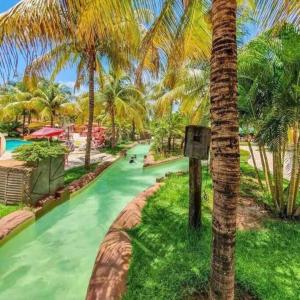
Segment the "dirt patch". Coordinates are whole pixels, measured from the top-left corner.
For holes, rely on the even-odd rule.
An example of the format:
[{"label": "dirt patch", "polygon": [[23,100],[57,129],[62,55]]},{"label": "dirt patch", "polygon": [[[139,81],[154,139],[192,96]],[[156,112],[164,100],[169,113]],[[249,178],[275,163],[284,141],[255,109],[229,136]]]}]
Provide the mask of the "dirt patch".
[{"label": "dirt patch", "polygon": [[237,219],[237,226],[239,230],[241,230],[258,229],[262,227],[262,223],[265,218],[269,216],[269,212],[262,206],[256,203],[255,199],[248,197],[240,197],[238,202]]}]

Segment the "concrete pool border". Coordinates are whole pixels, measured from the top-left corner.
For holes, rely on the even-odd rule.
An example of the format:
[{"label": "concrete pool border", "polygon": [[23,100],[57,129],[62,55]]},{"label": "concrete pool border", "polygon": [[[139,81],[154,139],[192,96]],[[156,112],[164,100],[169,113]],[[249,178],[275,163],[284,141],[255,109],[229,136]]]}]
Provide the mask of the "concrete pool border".
[{"label": "concrete pool border", "polygon": [[121,299],[126,290],[126,280],[132,252],[131,240],[126,231],[135,227],[141,222],[142,212],[149,198],[155,194],[161,187],[164,184],[160,182],[155,184],[138,195],[125,207],[113,223],[101,244],[95,262],[93,270],[87,291],[86,300],[98,300]]}]

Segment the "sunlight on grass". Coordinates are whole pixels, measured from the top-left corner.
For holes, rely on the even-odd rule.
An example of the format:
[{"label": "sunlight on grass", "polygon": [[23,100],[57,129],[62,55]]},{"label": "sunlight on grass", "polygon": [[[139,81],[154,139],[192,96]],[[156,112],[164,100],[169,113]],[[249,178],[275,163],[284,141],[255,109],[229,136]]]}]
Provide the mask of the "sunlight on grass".
[{"label": "sunlight on grass", "polygon": [[64,178],[65,180],[65,184],[67,185],[76,180],[80,178],[86,174],[95,170],[98,164],[92,164],[89,170],[86,170],[84,166],[77,167],[70,169],[66,171],[65,172]]},{"label": "sunlight on grass", "polygon": [[[128,300],[141,299],[182,299],[207,286],[209,275],[211,251],[211,181],[206,171],[203,175],[203,180],[210,187],[208,200],[204,201],[203,226],[201,232],[191,232],[187,230],[188,198],[188,176],[174,176],[167,180],[166,185],[155,195],[151,198],[143,212],[142,223],[139,227],[129,232],[133,239],[133,255],[128,277],[128,291],[124,299]],[[265,221],[264,229],[238,232],[237,237],[237,262],[236,266],[238,283],[245,289],[250,291],[262,299],[276,300],[283,299],[298,299],[300,292],[300,287],[297,283],[300,279],[300,258],[298,254],[298,249],[300,242],[300,224],[278,220]],[[243,174],[242,183],[242,193],[246,193],[253,188],[251,196],[264,197],[259,190],[250,166],[244,164],[248,155],[245,150],[242,154],[241,170]]]}]

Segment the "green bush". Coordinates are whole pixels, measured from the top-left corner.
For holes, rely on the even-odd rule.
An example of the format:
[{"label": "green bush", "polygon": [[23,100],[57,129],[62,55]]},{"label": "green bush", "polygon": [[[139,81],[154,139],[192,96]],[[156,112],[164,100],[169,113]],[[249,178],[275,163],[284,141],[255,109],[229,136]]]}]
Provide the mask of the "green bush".
[{"label": "green bush", "polygon": [[38,162],[43,160],[47,158],[61,156],[59,155],[64,155],[67,151],[66,147],[62,144],[57,142],[36,142],[27,145],[23,145],[19,147],[15,150],[13,155],[15,159],[25,161],[31,163]]},{"label": "green bush", "polygon": [[20,133],[16,130],[21,127],[21,123],[19,122],[13,121],[15,122],[4,122],[0,123],[0,131],[1,133],[5,133],[10,137],[16,137],[20,136]]}]

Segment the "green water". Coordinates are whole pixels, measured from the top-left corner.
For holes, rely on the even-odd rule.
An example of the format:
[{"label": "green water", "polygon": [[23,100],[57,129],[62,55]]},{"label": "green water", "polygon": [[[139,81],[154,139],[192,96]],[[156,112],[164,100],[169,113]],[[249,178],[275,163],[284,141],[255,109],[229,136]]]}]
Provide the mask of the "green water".
[{"label": "green water", "polygon": [[138,157],[137,163],[129,164],[127,159],[119,160],[102,174],[92,185],[69,201],[56,208],[27,228],[0,248],[0,300],[68,300],[85,299],[86,291],[96,255],[101,241],[104,237],[109,227],[120,212],[132,198],[145,189],[155,183],[155,179],[170,171],[187,170],[187,160],[181,160],[143,170],[142,166],[143,156],[149,151],[149,146],[139,145],[130,151],[129,155],[135,153]]}]

